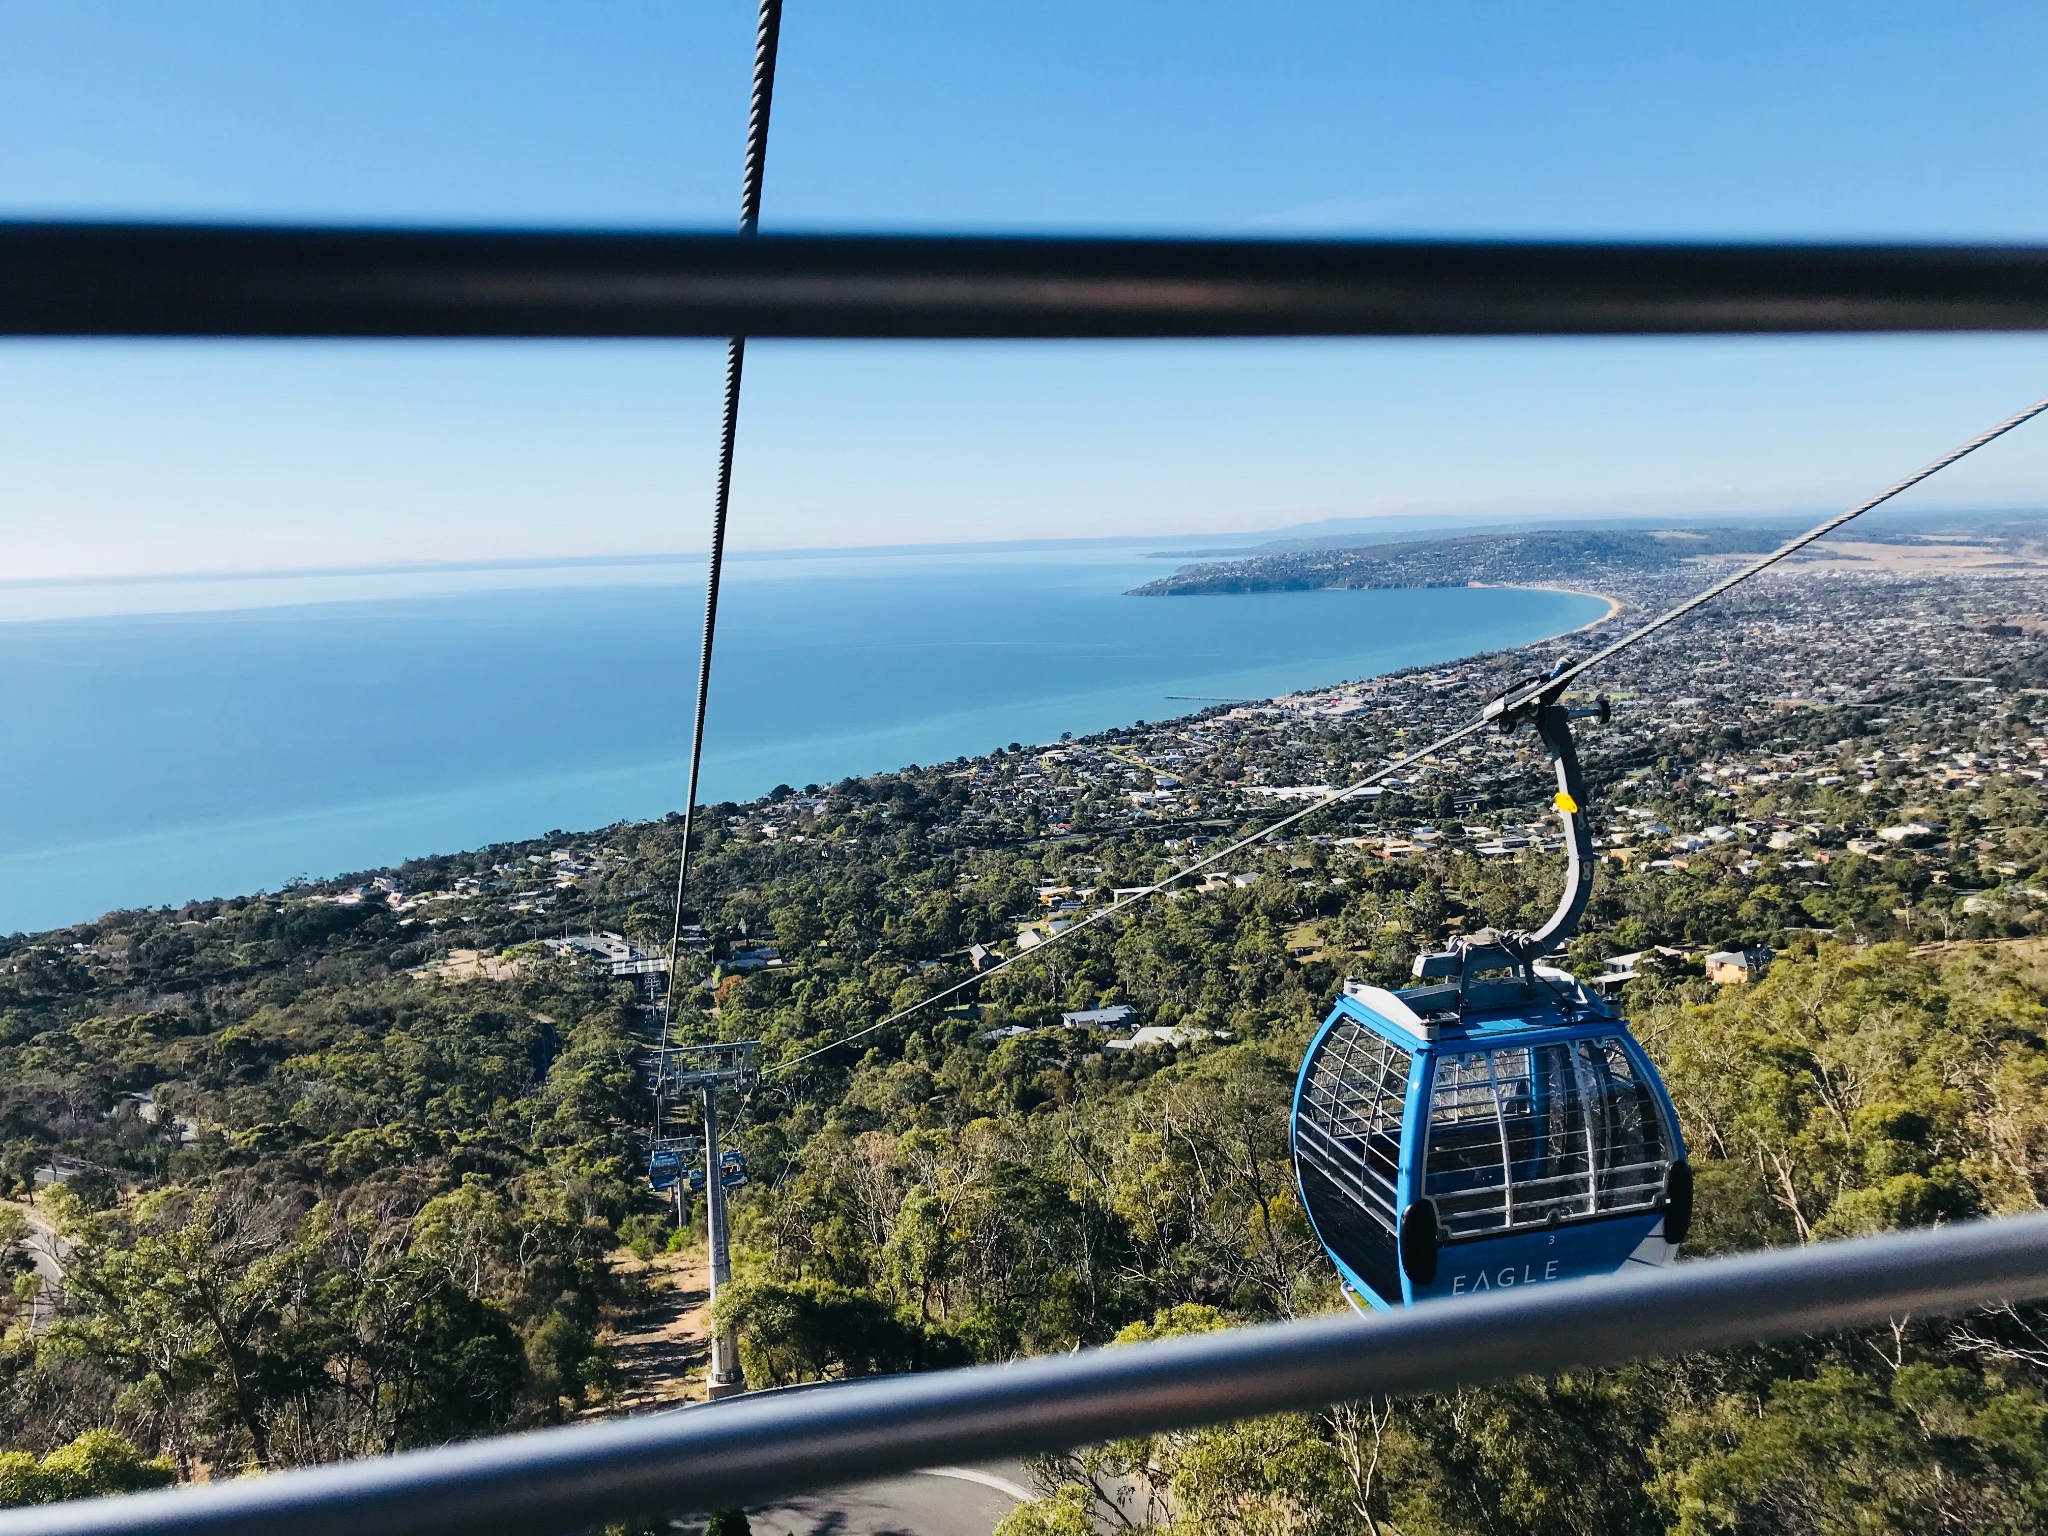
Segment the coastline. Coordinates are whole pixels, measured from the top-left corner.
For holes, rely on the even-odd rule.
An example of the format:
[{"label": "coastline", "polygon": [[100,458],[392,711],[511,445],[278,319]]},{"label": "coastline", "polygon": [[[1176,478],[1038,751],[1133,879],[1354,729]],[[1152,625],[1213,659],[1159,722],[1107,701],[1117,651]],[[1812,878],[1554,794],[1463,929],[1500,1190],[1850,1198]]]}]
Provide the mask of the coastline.
[{"label": "coastline", "polygon": [[1548,583],[1497,583],[1471,582],[1466,584],[1471,587],[1498,590],[1528,590],[1545,591],[1591,598],[1604,602],[1608,605],[1607,611],[1598,617],[1559,635],[1581,633],[1605,623],[1617,616],[1626,606],[1623,600],[1608,593]]},{"label": "coastline", "polygon": [[[626,732],[505,734],[507,700],[587,698],[610,678],[640,677],[629,716],[688,720],[688,710],[663,708],[666,674],[645,681],[646,657],[694,646],[697,614],[662,589],[626,587],[523,595],[513,612],[493,593],[361,606],[115,619],[37,629],[0,625],[25,742],[44,744],[16,773],[39,819],[0,849],[0,872],[10,873],[0,931],[45,931],[115,909],[277,889],[295,875],[318,881],[422,856],[519,841],[549,828],[594,828],[661,816],[679,801],[686,742],[678,731],[638,726]],[[1010,740],[1049,742],[1200,710],[1174,695],[1262,698],[1541,641],[1585,608],[1555,592],[1394,589],[1344,594],[1240,595],[1202,604],[1127,604],[1125,568],[1019,565],[1007,558],[968,570],[921,571],[875,581],[829,576],[735,586],[706,756],[706,803],[751,800],[779,781],[796,787],[983,754]],[[139,701],[120,722],[79,713],[59,678],[120,676]],[[178,748],[139,772],[109,737],[138,730]],[[404,750],[353,755],[328,748],[338,739],[406,745]]]}]

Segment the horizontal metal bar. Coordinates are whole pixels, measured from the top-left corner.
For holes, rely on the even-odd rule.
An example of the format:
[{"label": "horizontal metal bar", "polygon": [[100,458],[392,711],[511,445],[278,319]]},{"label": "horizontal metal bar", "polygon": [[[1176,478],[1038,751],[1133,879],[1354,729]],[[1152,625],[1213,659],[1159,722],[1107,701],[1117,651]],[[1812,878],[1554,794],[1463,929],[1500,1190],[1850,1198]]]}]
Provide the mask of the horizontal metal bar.
[{"label": "horizontal metal bar", "polygon": [[923,338],[1533,334],[2028,330],[2048,327],[2048,249],[2033,246],[1578,243],[1511,241],[1237,240],[826,235],[739,236],[689,233],[392,229],[0,222],[0,334],[57,336],[486,337],[766,337]]},{"label": "horizontal metal bar", "polygon": [[0,1536],[511,1536],[562,1531],[635,1516],[704,1510],[962,1460],[1048,1451],[1084,1443],[1383,1394],[1406,1394],[1874,1323],[1896,1316],[2048,1294],[2048,1214],[1645,1271],[1638,1276],[1513,1288],[1365,1320],[1346,1315],[965,1370],[855,1382],[815,1391],[745,1397],[665,1414],[539,1432],[273,1476],[0,1514]]}]

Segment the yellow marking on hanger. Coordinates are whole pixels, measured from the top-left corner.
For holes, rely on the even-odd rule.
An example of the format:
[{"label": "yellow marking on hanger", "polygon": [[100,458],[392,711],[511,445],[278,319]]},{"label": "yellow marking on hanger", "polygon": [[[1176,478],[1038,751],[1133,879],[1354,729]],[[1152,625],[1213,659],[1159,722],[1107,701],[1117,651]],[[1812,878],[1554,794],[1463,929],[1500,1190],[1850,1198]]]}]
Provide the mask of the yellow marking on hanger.
[{"label": "yellow marking on hanger", "polygon": [[1580,808],[1569,794],[1561,791],[1554,796],[1554,803],[1561,812],[1568,814],[1576,814]]}]

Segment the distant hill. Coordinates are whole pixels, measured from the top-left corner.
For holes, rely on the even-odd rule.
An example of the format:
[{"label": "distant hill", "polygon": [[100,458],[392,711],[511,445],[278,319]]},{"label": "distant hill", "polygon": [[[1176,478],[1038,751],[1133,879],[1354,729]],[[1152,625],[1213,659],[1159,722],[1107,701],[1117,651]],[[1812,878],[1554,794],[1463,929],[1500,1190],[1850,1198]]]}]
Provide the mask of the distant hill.
[{"label": "distant hill", "polygon": [[1598,584],[1668,573],[1676,561],[1701,556],[1729,556],[1767,552],[1797,534],[1796,528],[1722,527],[1678,530],[1554,529],[1496,533],[1345,548],[1286,551],[1212,564],[1194,564],[1135,589],[1132,595],[1152,596],[1336,589],[1401,588],[1495,584]]}]

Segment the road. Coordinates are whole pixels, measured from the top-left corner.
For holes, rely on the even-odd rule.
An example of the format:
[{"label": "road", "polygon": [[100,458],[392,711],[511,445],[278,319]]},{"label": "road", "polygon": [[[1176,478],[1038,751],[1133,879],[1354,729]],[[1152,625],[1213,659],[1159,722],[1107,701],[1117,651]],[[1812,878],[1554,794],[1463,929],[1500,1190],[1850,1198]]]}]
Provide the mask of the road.
[{"label": "road", "polygon": [[24,1230],[19,1244],[30,1259],[43,1284],[31,1304],[28,1322],[31,1333],[39,1332],[48,1327],[55,1317],[55,1295],[62,1283],[61,1258],[67,1246],[59,1236],[52,1221],[38,1209],[25,1203],[11,1200],[3,1202],[24,1219]]},{"label": "road", "polygon": [[1025,1468],[1013,1459],[927,1471],[746,1507],[753,1536],[989,1536],[996,1524],[1024,1499],[1034,1496]]}]

